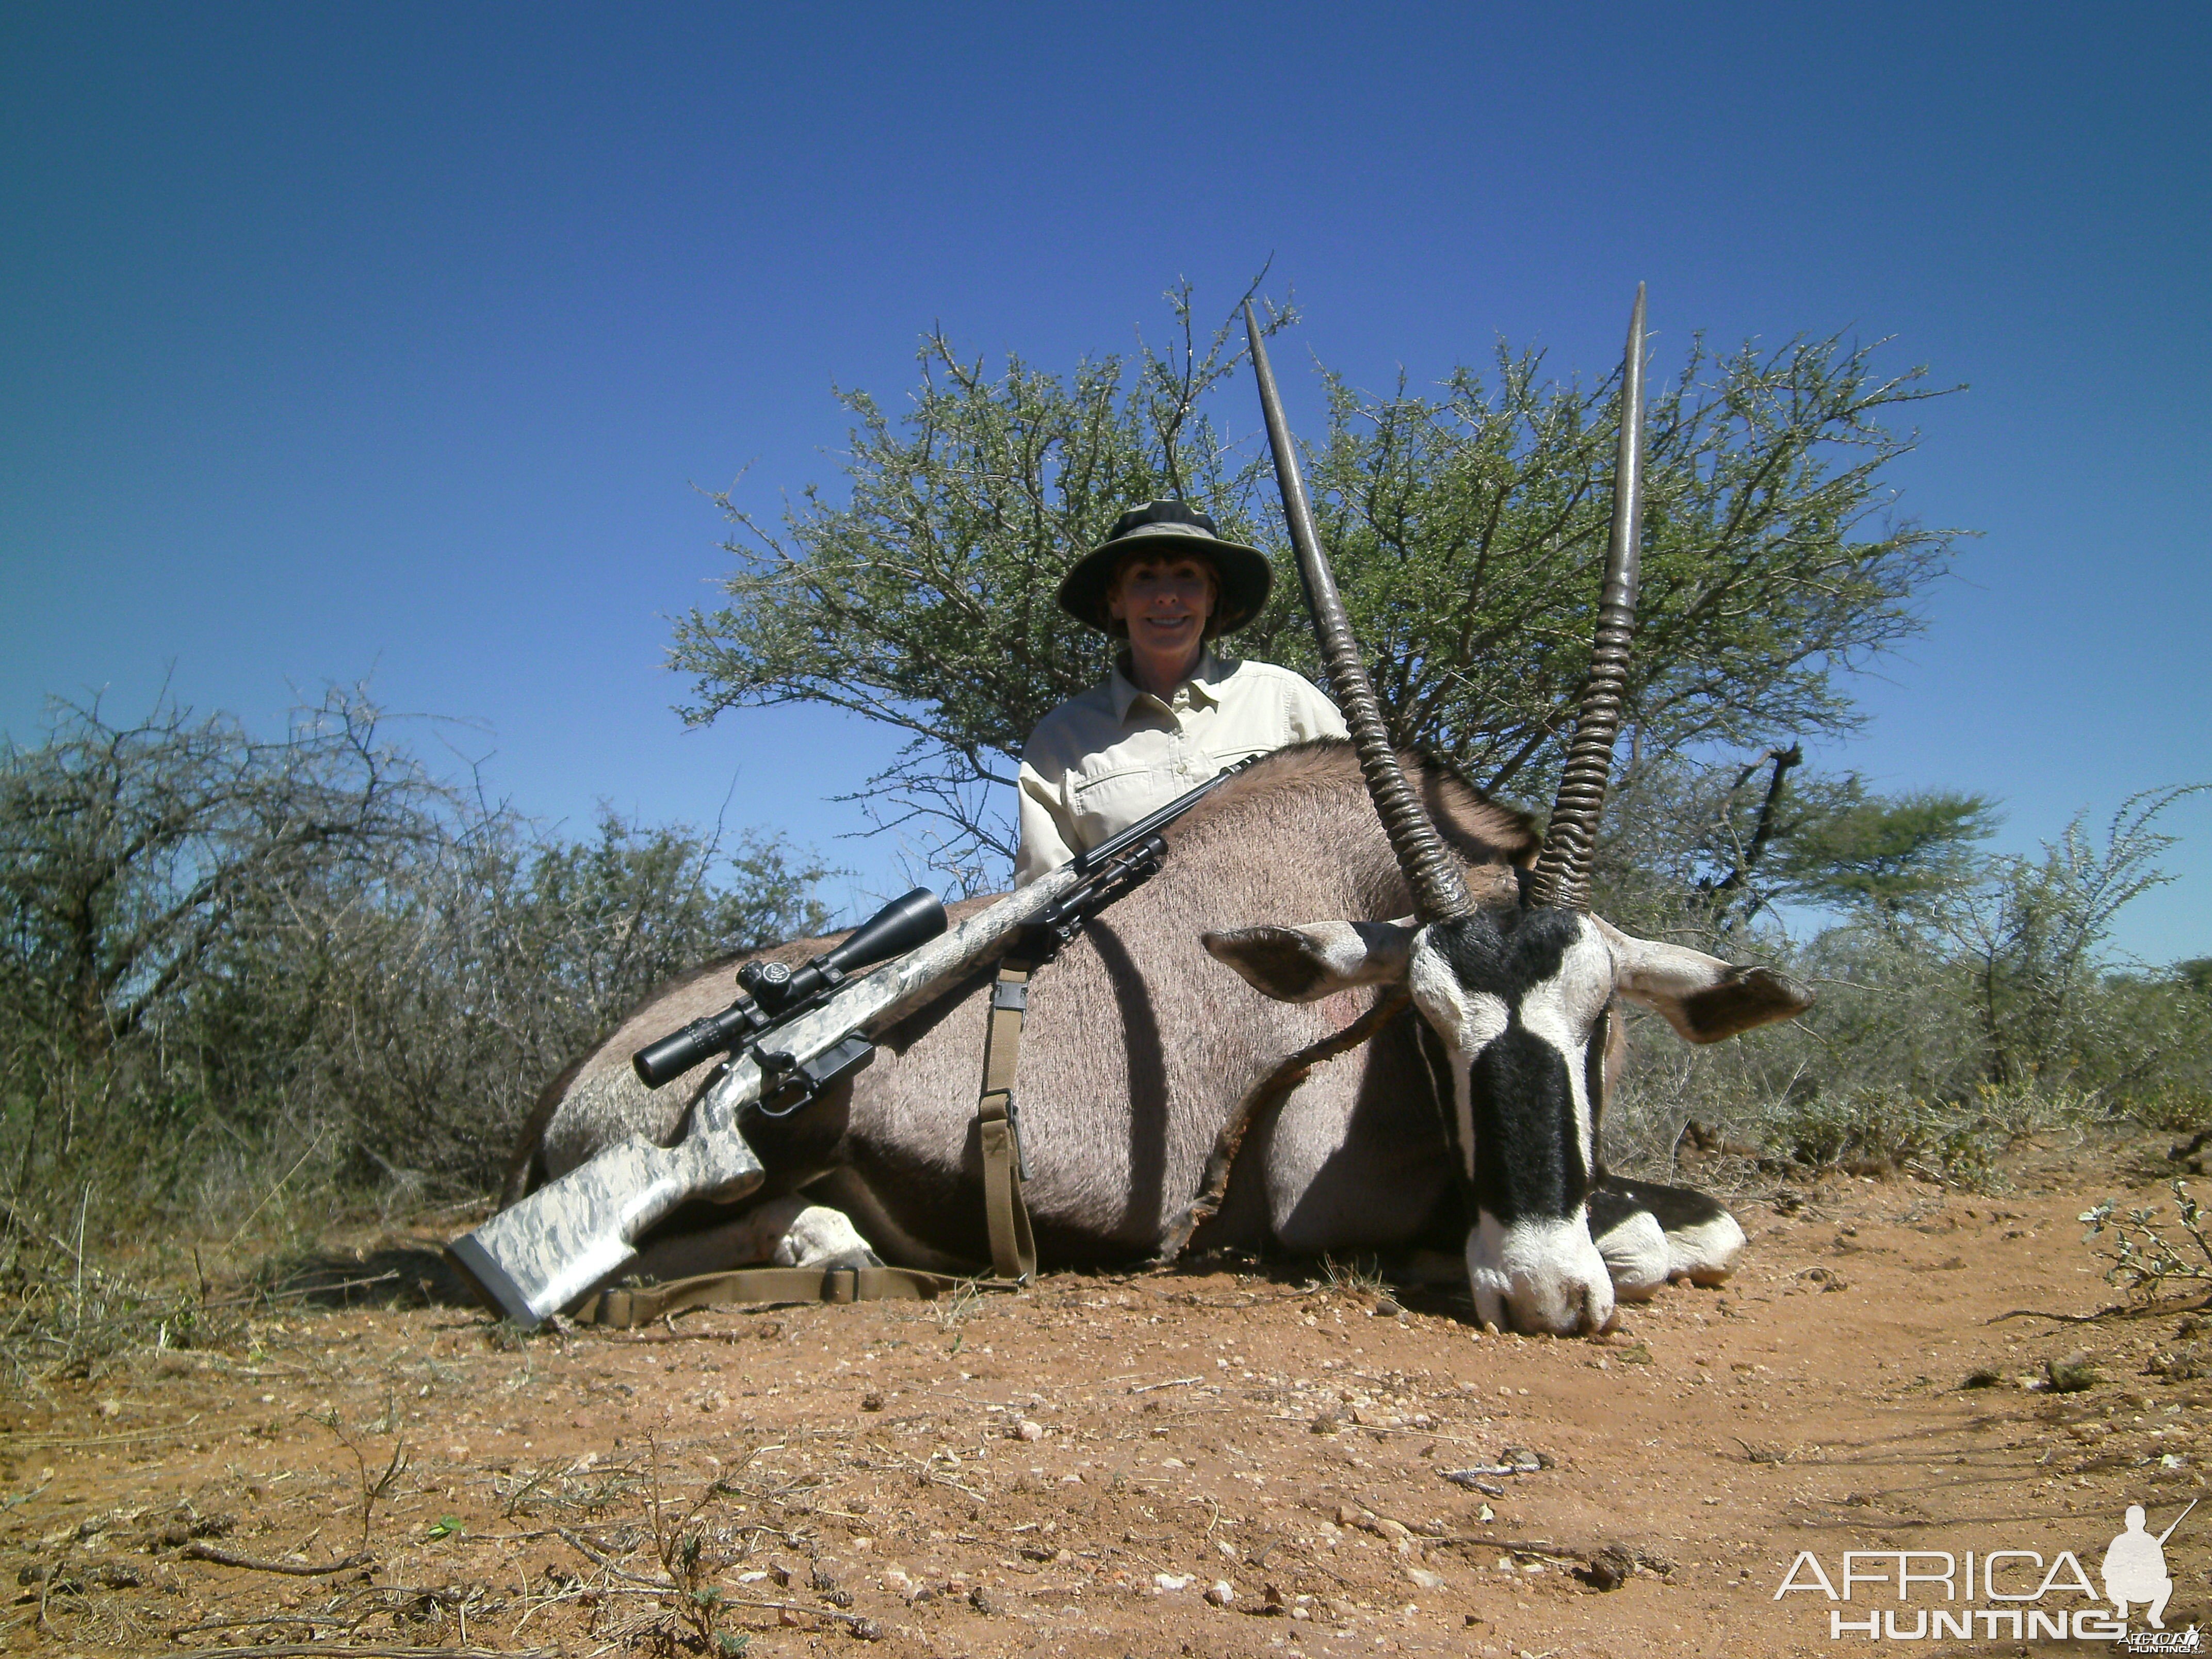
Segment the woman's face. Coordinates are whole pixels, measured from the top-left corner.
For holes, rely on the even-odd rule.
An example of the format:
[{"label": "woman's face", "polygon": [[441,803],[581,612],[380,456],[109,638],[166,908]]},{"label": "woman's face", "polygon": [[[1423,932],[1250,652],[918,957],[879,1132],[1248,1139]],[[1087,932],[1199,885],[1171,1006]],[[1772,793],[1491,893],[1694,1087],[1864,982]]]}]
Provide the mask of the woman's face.
[{"label": "woman's face", "polygon": [[1194,655],[1204,640],[1206,625],[1218,601],[1218,583],[1211,562],[1202,557],[1173,555],[1133,556],[1121,566],[1108,590],[1107,603],[1109,617],[1126,624],[1133,651],[1143,659],[1180,661]]}]

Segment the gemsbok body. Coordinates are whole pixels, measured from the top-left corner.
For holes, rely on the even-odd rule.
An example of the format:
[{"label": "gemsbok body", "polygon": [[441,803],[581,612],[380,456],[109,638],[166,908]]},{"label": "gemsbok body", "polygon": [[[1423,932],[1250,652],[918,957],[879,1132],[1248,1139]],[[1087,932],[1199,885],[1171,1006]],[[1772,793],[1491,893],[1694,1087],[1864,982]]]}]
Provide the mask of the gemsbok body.
[{"label": "gemsbok body", "polygon": [[[1587,870],[1624,693],[1636,585],[1643,298],[1631,325],[1611,543],[1591,674],[1547,833],[1391,746],[1317,539],[1257,326],[1249,331],[1292,541],[1349,742],[1309,744],[1263,759],[1171,827],[1164,868],[1034,974],[1017,1084],[1029,1207],[1044,1266],[1129,1261],[1156,1254],[1185,1221],[1222,1128],[1249,1091],[1287,1057],[1345,1029],[1386,995],[1408,1002],[1364,1044],[1318,1065],[1249,1131],[1201,1243],[1316,1256],[1445,1243],[1462,1249],[1478,1316],[1487,1323],[1564,1334],[1606,1328],[1620,1297],[1646,1297],[1672,1277],[1714,1281],[1730,1272],[1745,1241],[1732,1217],[1701,1194],[1609,1176],[1599,1129],[1622,1051],[1620,1001],[1654,1008],[1686,1040],[1708,1043],[1803,1009],[1810,996],[1781,975],[1621,933],[1587,910]],[[885,1035],[877,1062],[790,1119],[745,1121],[769,1182],[735,1218],[680,1218],[642,1264],[663,1278],[770,1257],[797,1266],[868,1257],[953,1272],[988,1261],[975,1109],[990,975],[984,972]],[[715,970],[660,994],[547,1092],[517,1157],[509,1199],[633,1133],[672,1141],[709,1068],[648,1092],[628,1065],[632,1050],[728,1000],[727,981]],[[814,940],[774,953],[794,961],[824,947]]]}]

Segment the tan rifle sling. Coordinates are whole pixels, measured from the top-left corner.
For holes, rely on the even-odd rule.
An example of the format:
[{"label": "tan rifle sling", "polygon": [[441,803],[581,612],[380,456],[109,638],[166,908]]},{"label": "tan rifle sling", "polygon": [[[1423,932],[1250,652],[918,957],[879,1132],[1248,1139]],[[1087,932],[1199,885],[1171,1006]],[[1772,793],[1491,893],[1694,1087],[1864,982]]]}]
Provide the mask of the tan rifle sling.
[{"label": "tan rifle sling", "polygon": [[1032,962],[1003,960],[990,1000],[978,1117],[984,1173],[986,1220],[995,1278],[970,1279],[886,1265],[856,1268],[753,1267],[695,1276],[652,1285],[605,1290],[584,1303],[574,1316],[581,1323],[623,1328],[647,1324],[678,1312],[723,1304],[812,1302],[842,1304],[882,1299],[933,1299],[969,1285],[982,1289],[1018,1289],[1028,1285],[1036,1271],[1031,1224],[1022,1194],[1023,1170],[1014,1091]]}]

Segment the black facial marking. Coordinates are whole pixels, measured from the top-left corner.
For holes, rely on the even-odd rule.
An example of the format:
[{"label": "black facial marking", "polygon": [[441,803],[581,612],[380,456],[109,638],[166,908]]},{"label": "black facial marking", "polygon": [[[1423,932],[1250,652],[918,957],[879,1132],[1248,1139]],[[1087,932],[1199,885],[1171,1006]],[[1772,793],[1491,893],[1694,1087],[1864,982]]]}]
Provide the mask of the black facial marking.
[{"label": "black facial marking", "polygon": [[1548,908],[1488,910],[1431,925],[1428,937],[1465,988],[1500,996],[1515,1006],[1526,990],[1557,974],[1566,951],[1580,937],[1580,923],[1574,913]]},{"label": "black facial marking", "polygon": [[[1508,1009],[1508,1027],[1473,1058],[1469,1077],[1474,1145],[1473,1195],[1479,1208],[1507,1225],[1525,1218],[1562,1219],[1576,1213],[1587,1198],[1592,1175],[1585,1167],[1567,1062],[1553,1045],[1528,1031],[1522,1022],[1522,1002],[1530,988],[1557,975],[1568,950],[1580,936],[1580,919],[1571,912],[1544,908],[1487,911],[1431,925],[1429,939],[1466,991],[1497,995]],[[1585,1054],[1601,1070],[1603,1020]],[[1447,1103],[1448,1134],[1456,1137],[1456,1109]]]},{"label": "black facial marking", "polygon": [[1587,1038],[1584,1055],[1585,1097],[1589,1103],[1591,1121],[1590,1143],[1595,1167],[1591,1173],[1593,1180],[1602,1181],[1604,1174],[1601,1139],[1602,1112],[1606,1102],[1605,1070],[1607,1050],[1610,1045],[1613,1004],[1609,1001],[1596,1020]]},{"label": "black facial marking", "polygon": [[1474,1056],[1470,1080],[1476,1142],[1474,1188],[1480,1207],[1507,1225],[1525,1218],[1560,1219],[1576,1212],[1589,1192],[1565,1061],[1553,1047],[1522,1026],[1516,1009],[1507,1029]]}]

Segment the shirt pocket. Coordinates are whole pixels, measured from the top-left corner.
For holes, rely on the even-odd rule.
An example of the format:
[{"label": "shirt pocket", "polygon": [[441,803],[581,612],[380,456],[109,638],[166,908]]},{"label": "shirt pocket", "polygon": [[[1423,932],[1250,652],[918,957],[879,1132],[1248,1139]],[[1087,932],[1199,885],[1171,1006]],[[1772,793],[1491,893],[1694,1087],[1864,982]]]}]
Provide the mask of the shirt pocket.
[{"label": "shirt pocket", "polygon": [[1174,799],[1183,789],[1181,777],[1171,769],[1147,767],[1125,769],[1076,783],[1069,793],[1081,851],[1094,848]]}]

